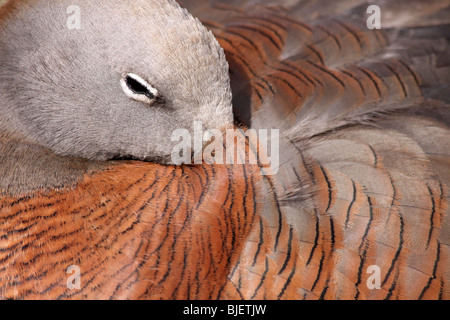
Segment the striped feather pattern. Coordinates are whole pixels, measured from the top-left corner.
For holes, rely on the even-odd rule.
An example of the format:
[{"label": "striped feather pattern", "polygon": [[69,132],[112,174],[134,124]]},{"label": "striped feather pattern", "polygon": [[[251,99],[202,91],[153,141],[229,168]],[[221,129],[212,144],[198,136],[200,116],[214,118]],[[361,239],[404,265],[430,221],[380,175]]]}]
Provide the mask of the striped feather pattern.
[{"label": "striped feather pattern", "polygon": [[[8,298],[46,299],[50,298],[93,299],[151,299],[170,298],[209,299],[218,297],[225,282],[229,266],[235,261],[261,204],[258,200],[258,183],[259,175],[255,175],[252,167],[243,165],[225,166],[168,167],[145,163],[125,163],[85,178],[74,190],[42,192],[21,198],[2,197],[0,204],[0,223],[2,234],[0,241],[0,297]],[[78,265],[81,270],[82,289],[73,291],[68,290],[66,268],[71,265]]]},{"label": "striped feather pattern", "polygon": [[[286,2],[286,7],[278,5],[262,6],[250,2],[199,1],[184,1],[187,8],[195,12],[214,33],[226,52],[230,65],[236,113],[240,120],[256,128],[284,128],[286,139],[281,148],[284,161],[276,178],[275,199],[266,200],[266,208],[255,225],[238,262],[231,271],[228,298],[307,299],[448,299],[449,243],[447,222],[443,224],[447,208],[448,174],[450,149],[446,142],[450,136],[448,106],[427,100],[430,87],[448,86],[449,81],[443,74],[448,68],[446,64],[438,66],[435,59],[449,50],[445,35],[432,31],[368,30],[365,24],[365,3],[348,1],[341,7],[333,4],[328,7],[336,12],[327,13],[324,2]],[[369,289],[366,283],[370,275],[366,270],[375,264],[381,270],[381,289]],[[380,2],[382,12],[399,15],[405,7]],[[423,13],[412,13],[408,24],[423,26]],[[429,7],[426,14],[434,15],[441,10],[449,10],[442,2]],[[443,113],[443,117],[435,117],[436,109]],[[425,131],[434,137],[425,141]],[[386,19],[393,27],[395,21]]]}]

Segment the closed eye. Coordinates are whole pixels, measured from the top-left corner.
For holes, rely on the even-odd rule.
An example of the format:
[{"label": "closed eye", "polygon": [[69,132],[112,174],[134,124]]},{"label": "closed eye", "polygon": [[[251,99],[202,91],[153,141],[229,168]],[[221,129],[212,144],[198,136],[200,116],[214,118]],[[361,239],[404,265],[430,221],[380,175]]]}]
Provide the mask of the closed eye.
[{"label": "closed eye", "polygon": [[141,77],[132,73],[128,73],[123,75],[120,82],[123,90],[127,96],[137,101],[143,102],[148,104],[152,104],[159,98],[159,94],[158,90],[151,85]]}]

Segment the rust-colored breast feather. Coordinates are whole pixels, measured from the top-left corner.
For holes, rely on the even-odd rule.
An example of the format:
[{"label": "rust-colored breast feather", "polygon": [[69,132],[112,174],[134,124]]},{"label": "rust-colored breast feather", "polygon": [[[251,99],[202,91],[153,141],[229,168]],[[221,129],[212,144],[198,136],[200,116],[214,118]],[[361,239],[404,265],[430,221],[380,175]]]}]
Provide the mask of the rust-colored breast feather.
[{"label": "rust-colored breast feather", "polygon": [[[144,163],[131,163],[115,166],[108,170],[86,177],[74,190],[44,192],[21,198],[2,197],[0,204],[0,222],[2,233],[0,244],[0,295],[4,298],[52,299],[56,298],[135,299],[150,298],[154,299],[193,298],[201,299],[218,298],[226,281],[229,267],[236,259],[260,206],[256,200],[258,176],[254,176],[252,168],[244,166],[218,166],[168,167]],[[73,264],[80,268],[82,289],[78,290],[68,290],[66,269]]]}]

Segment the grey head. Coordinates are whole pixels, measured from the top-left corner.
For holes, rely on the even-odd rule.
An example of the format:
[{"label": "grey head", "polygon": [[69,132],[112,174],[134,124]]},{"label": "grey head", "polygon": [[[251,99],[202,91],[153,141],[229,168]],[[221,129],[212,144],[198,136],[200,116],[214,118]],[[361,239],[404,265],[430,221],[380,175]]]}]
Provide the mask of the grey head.
[{"label": "grey head", "polygon": [[[59,156],[101,161],[125,157],[170,163],[172,131],[181,128],[192,130],[194,121],[201,121],[205,129],[222,128],[231,124],[233,120],[228,68],[224,53],[212,34],[196,19],[172,0],[136,0],[132,1],[112,0],[15,0],[0,9],[0,130],[36,146],[41,146]],[[79,28],[69,26],[79,16]]]}]

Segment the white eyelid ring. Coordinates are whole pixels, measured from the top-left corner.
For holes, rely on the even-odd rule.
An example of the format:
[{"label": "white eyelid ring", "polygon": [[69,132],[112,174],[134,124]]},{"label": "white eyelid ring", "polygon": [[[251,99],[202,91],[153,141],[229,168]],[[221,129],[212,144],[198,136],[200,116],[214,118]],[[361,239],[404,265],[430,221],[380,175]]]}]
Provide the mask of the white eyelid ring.
[{"label": "white eyelid ring", "polygon": [[159,94],[158,90],[151,85],[145,80],[141,77],[133,73],[126,73],[122,75],[120,82],[123,90],[126,95],[130,98],[134,100],[148,104],[152,104],[159,98]]}]

